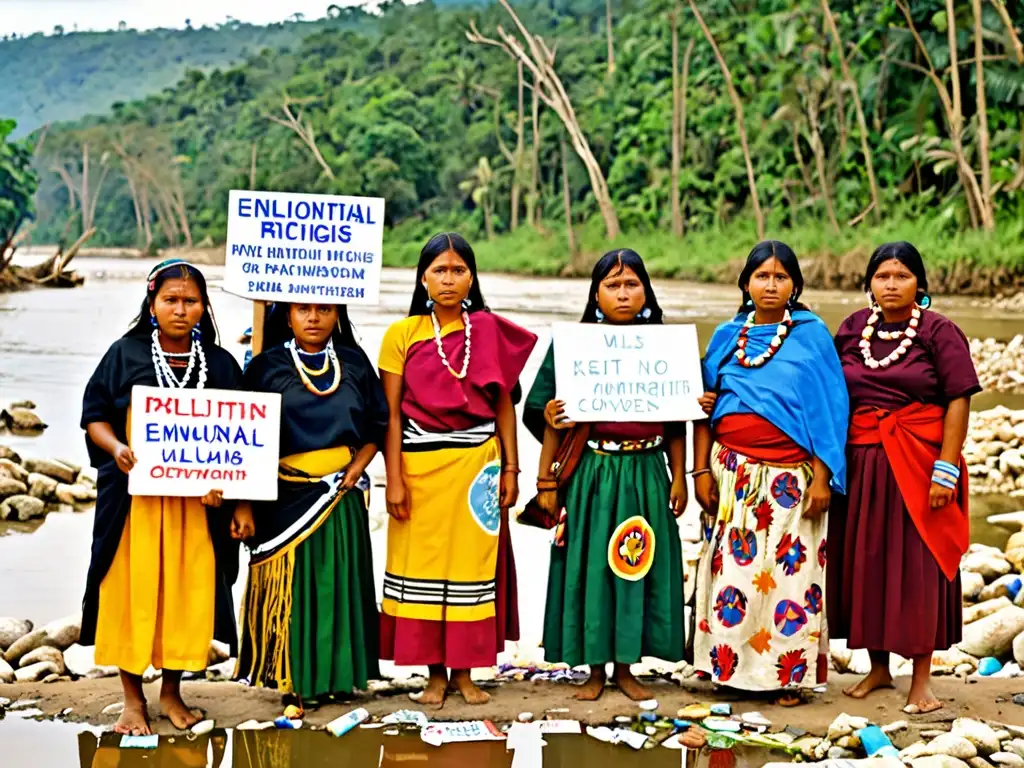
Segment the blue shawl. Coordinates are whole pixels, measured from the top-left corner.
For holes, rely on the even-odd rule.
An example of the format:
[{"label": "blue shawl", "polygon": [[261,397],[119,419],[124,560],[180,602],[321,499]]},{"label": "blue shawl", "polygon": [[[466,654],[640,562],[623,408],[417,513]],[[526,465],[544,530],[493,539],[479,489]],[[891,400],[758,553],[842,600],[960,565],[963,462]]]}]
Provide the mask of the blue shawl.
[{"label": "blue shawl", "polygon": [[[845,455],[849,415],[849,399],[844,376],[831,334],[822,320],[809,311],[798,310],[791,313],[793,325],[778,352],[761,368],[743,368],[735,358],[738,338],[747,316],[746,312],[716,328],[703,359],[703,372],[705,387],[719,396],[711,418],[713,426],[727,414],[752,413],[766,420],[790,437],[800,448],[821,460],[832,472],[831,488],[840,494],[845,491],[846,468]],[[747,354],[754,358],[765,350],[774,336],[777,325],[752,326],[748,332]]]}]

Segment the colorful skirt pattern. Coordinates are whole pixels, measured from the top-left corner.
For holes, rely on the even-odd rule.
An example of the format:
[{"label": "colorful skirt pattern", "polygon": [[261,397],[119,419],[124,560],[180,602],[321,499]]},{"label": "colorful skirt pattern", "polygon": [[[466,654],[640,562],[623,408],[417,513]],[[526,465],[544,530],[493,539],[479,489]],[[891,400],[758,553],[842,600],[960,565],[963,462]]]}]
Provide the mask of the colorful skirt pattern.
[{"label": "colorful skirt pattern", "polygon": [[677,523],[670,509],[670,484],[662,449],[626,451],[622,445],[601,444],[602,450],[586,449],[567,489],[564,544],[552,546],[543,637],[546,660],[572,665],[638,662],[645,655],[673,662],[684,658],[684,604],[681,544]]},{"label": "colorful skirt pattern", "polygon": [[811,475],[810,464],[786,467],[757,462],[716,442],[712,449],[712,469],[718,485],[720,501],[717,516],[702,515],[704,546],[698,569],[696,607],[695,667],[710,674],[715,682],[744,690],[761,691],[808,687],[823,684],[827,671],[828,636],[824,610],[827,513],[812,521],[803,517],[805,495]]}]

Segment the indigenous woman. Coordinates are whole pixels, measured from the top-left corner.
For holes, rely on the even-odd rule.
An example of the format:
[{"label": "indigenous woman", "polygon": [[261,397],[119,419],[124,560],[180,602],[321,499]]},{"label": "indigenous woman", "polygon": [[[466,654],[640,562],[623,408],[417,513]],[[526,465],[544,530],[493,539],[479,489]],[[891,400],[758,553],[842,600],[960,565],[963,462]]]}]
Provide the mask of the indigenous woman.
[{"label": "indigenous woman", "polygon": [[921,255],[911,243],[897,242],[879,246],[869,261],[864,284],[871,306],[846,318],[835,337],[853,408],[847,455],[850,479],[848,495],[833,507],[830,541],[829,621],[837,637],[847,638],[851,647],[869,649],[873,668],[864,679],[845,693],[861,699],[877,688],[890,687],[889,653],[913,660],[914,670],[906,710],[909,714],[926,713],[942,707],[929,688],[932,653],[961,641],[962,624],[959,562],[969,543],[967,474],[961,454],[968,427],[970,397],[981,390],[964,334],[954,323],[930,310],[927,278]]},{"label": "indigenous woman", "polygon": [[458,233],[442,233],[432,238],[421,251],[409,317],[392,325],[385,335],[378,361],[390,411],[385,458],[387,467],[388,546],[381,619],[382,657],[401,665],[428,665],[430,673],[427,689],[416,697],[422,704],[442,705],[449,683],[471,704],[482,704],[490,698],[470,681],[470,668],[493,666],[506,640],[518,640],[518,616],[513,562],[507,512],[518,496],[518,455],[513,397],[518,397],[518,378],[536,342],[536,336],[489,311],[483,301],[473,249]]},{"label": "indigenous woman", "polygon": [[253,358],[244,375],[244,389],[282,394],[278,500],[252,503],[256,535],[249,540],[250,570],[243,611],[242,646],[236,675],[256,686],[272,687],[300,701],[367,688],[367,680],[379,677],[377,654],[379,621],[375,599],[368,517],[363,494],[356,488],[362,473],[383,444],[388,412],[381,384],[369,360],[356,341],[344,305],[278,304],[267,318],[265,337],[266,351]]},{"label": "indigenous woman", "polygon": [[[685,427],[681,424],[637,423],[599,423],[590,425],[583,453],[564,490],[564,512],[554,487],[553,464],[562,436],[576,425],[565,416],[565,403],[556,397],[554,349],[551,345],[526,402],[524,424],[543,443],[538,478],[538,503],[550,513],[561,515],[551,555],[543,636],[546,660],[574,665],[590,664],[590,679],[575,695],[580,700],[597,700],[607,682],[606,665],[614,662],[613,680],[630,699],[645,700],[651,695],[632,674],[629,667],[645,655],[678,662],[684,654],[684,607],[681,545],[676,519],[686,506],[685,463]],[[663,316],[641,256],[626,248],[605,254],[594,267],[588,300],[581,321],[619,327],[663,323]]]},{"label": "indigenous woman", "polygon": [[177,258],[160,264],[149,273],[146,296],[134,326],[108,349],[85,388],[81,423],[86,432],[90,463],[98,469],[98,491],[91,558],[83,604],[82,645],[95,645],[96,664],[119,667],[126,705],[114,729],[121,734],[145,735],[151,733],[141,676],[151,666],[163,669],[160,703],[175,728],[186,729],[201,719],[180,699],[181,672],[205,670],[212,638],[227,643],[234,655],[237,641],[230,590],[238,570],[238,538],[246,533],[245,515],[233,515],[217,489],[200,498],[129,496],[127,476],[137,461],[130,445],[132,388],[137,385],[175,389],[237,389],[242,375],[234,358],[217,344],[217,334],[204,277],[198,269]]},{"label": "indigenous woman", "polygon": [[704,545],[697,575],[695,667],[710,674],[713,681],[747,691],[784,691],[778,703],[791,706],[801,703],[800,690],[824,683],[828,665],[828,636],[824,610],[827,516],[831,492],[844,490],[848,399],[839,361],[826,325],[799,302],[804,282],[796,255],[788,246],[775,240],[755,245],[738,279],[744,302],[736,318],[717,327],[704,357],[704,384],[715,397],[710,421],[697,424],[695,436],[695,494],[703,509]]}]

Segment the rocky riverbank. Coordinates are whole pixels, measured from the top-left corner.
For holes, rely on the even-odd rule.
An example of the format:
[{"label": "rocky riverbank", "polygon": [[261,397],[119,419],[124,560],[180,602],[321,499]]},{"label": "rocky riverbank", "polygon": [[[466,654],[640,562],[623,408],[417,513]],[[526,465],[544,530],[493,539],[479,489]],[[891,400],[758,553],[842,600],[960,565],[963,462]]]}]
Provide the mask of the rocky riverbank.
[{"label": "rocky riverbank", "polygon": [[24,459],[11,448],[0,444],[0,520],[23,522],[42,517],[53,511],[71,511],[93,505],[96,500],[96,476],[92,468],[85,468],[65,460],[29,458]]},{"label": "rocky riverbank", "polygon": [[975,494],[1004,494],[1024,497],[1024,410],[1010,410],[1002,405],[989,410],[971,413],[968,435],[963,451],[970,478],[970,493]]},{"label": "rocky riverbank", "polygon": [[1024,335],[1018,335],[1008,341],[998,341],[994,338],[978,339],[971,339],[970,344],[971,355],[982,386],[985,392],[1016,393],[1024,393]]}]

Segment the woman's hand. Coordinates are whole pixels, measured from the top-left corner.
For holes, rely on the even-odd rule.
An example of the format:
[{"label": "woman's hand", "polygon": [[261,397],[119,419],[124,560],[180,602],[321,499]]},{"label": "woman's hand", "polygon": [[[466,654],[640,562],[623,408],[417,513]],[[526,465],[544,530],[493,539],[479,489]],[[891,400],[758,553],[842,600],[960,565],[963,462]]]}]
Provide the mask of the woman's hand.
[{"label": "woman's hand", "polygon": [[704,393],[701,397],[698,398],[698,402],[705,414],[710,416],[712,413],[717,400],[717,393],[708,391]]},{"label": "woman's hand", "polygon": [[255,533],[255,527],[251,507],[248,503],[241,503],[237,505],[233,515],[230,529],[231,537],[236,540],[245,540],[251,538]]},{"label": "woman's hand", "polygon": [[391,480],[387,482],[386,491],[386,505],[388,514],[397,521],[405,521],[409,519],[410,515],[408,496],[404,484],[401,480]]},{"label": "woman's hand", "polygon": [[955,489],[951,489],[933,482],[930,487],[930,506],[933,510],[942,508],[953,502],[955,497]]},{"label": "woman's hand", "polygon": [[204,506],[214,508],[218,508],[222,505],[223,499],[223,491],[215,489],[207,493],[201,500]]},{"label": "woman's hand", "polygon": [[829,508],[831,497],[831,491],[828,480],[819,475],[814,478],[805,493],[805,505],[803,513],[804,518],[813,520],[819,518]]},{"label": "woman's hand", "polygon": [[688,500],[688,491],[684,476],[680,475],[672,479],[670,491],[670,506],[675,517],[679,518],[685,510]]},{"label": "woman's hand", "polygon": [[569,420],[565,415],[565,401],[555,399],[548,402],[544,411],[545,422],[553,429],[558,430],[562,430],[569,429],[575,426],[575,422]]},{"label": "woman's hand", "polygon": [[539,506],[553,517],[557,516],[559,511],[558,506],[558,496],[557,491],[552,490],[550,491],[540,491],[537,495],[537,502]]},{"label": "woman's hand", "polygon": [[120,469],[127,475],[137,462],[137,460],[132,450],[126,445],[122,443],[118,443],[112,454],[119,469]]},{"label": "woman's hand", "polygon": [[716,515],[718,511],[719,499],[719,491],[716,479],[711,472],[704,472],[694,477],[694,486],[695,496],[699,504],[704,511],[711,515]]},{"label": "woman's hand", "polygon": [[356,466],[354,464],[350,464],[345,473],[339,486],[344,491],[349,491],[356,487],[363,473],[364,469]]},{"label": "woman's hand", "polygon": [[518,480],[518,474],[513,471],[503,470],[500,482],[500,490],[499,505],[501,509],[510,509],[515,505],[518,500],[519,493]]}]

